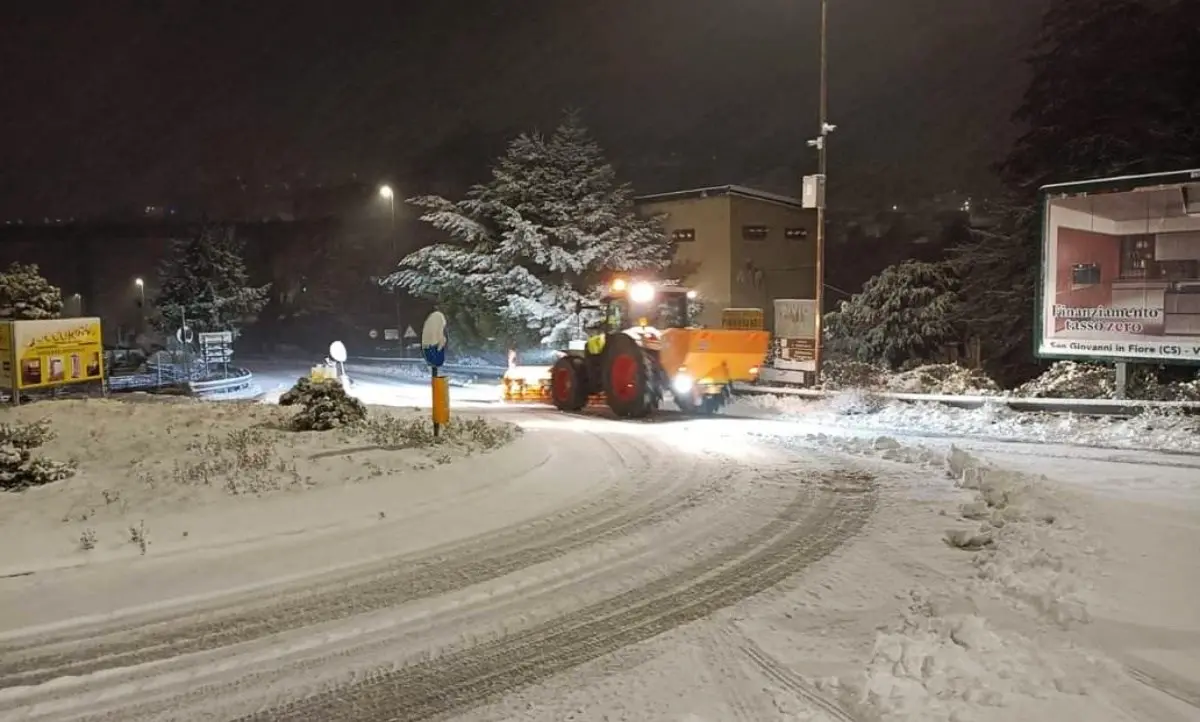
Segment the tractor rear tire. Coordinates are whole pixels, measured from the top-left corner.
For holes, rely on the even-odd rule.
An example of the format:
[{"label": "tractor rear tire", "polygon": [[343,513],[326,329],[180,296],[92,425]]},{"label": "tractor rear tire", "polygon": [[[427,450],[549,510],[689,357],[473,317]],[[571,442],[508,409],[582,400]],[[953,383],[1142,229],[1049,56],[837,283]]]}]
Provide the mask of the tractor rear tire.
[{"label": "tractor rear tire", "polygon": [[556,361],[551,370],[551,398],[554,404],[560,411],[569,412],[577,412],[586,406],[589,394],[584,360],[576,356],[568,355],[560,358]]},{"label": "tractor rear tire", "polygon": [[653,361],[648,353],[631,337],[623,333],[611,334],[606,341],[603,386],[608,406],[617,416],[627,418],[645,418],[657,410],[660,397],[655,381],[656,377]]}]

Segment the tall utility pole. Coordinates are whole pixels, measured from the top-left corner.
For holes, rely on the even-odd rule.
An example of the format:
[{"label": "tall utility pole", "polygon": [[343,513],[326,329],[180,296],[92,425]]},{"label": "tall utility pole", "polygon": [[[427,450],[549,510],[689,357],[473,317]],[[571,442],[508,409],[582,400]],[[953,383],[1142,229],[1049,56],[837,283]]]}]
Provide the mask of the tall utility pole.
[{"label": "tall utility pole", "polygon": [[819,117],[820,133],[816,139],[808,141],[809,146],[816,148],[818,155],[818,168],[816,202],[817,225],[816,232],[816,263],[815,314],[814,363],[816,380],[820,380],[822,368],[822,318],[825,293],[825,245],[826,235],[825,198],[827,166],[827,143],[829,134],[837,128],[828,121],[828,74],[827,49],[828,0],[820,0],[820,51]]}]

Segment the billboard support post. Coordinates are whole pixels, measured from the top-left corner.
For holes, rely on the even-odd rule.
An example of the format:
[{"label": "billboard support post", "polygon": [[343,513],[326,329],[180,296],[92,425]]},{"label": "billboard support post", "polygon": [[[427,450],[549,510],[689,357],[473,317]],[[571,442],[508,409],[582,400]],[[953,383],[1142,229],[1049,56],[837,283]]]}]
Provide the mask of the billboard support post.
[{"label": "billboard support post", "polygon": [[1119,360],[1115,365],[1115,396],[1118,400],[1127,398],[1128,382],[1128,363]]}]

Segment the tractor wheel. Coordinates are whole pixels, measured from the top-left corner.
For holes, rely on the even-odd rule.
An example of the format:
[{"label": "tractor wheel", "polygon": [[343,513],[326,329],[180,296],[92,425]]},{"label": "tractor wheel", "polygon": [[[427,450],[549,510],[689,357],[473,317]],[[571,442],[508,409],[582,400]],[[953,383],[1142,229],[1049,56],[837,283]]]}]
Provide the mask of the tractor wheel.
[{"label": "tractor wheel", "polygon": [[551,370],[551,395],[553,403],[559,410],[570,412],[578,411],[586,406],[589,396],[583,358],[567,355],[557,360]]},{"label": "tractor wheel", "polygon": [[644,418],[656,410],[660,396],[655,386],[655,369],[651,358],[634,339],[622,332],[608,336],[605,349],[604,388],[607,404],[618,417]]}]

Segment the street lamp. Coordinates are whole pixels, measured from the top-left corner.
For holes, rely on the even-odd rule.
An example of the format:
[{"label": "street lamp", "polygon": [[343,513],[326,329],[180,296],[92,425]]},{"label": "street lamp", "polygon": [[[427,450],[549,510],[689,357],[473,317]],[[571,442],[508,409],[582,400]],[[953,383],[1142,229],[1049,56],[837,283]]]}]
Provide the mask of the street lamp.
[{"label": "street lamp", "polygon": [[144,332],[146,323],[144,281],[142,278],[138,277],[133,281],[138,293],[139,319],[139,332]]},{"label": "street lamp", "polygon": [[[393,266],[397,265],[399,261],[397,248],[395,206],[395,194],[390,185],[385,184],[380,186],[379,191],[380,196],[388,201],[390,212],[390,221],[391,253]],[[399,296],[394,287],[391,289],[394,299],[397,330],[399,334],[400,316],[400,309]]]}]

